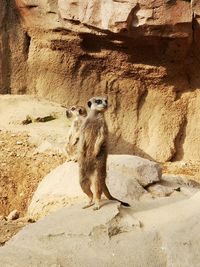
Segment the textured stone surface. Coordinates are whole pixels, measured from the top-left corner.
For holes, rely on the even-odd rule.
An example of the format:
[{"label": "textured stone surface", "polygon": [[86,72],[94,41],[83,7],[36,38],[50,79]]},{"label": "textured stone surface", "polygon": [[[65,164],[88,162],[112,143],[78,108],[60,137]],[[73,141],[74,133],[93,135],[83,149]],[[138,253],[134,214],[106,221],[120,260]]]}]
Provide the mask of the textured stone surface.
[{"label": "textured stone surface", "polygon": [[22,26],[20,22],[19,14],[16,8],[15,1],[13,0],[8,1],[4,0],[0,4],[0,93],[14,93],[12,94],[21,93],[25,93],[27,90],[27,86],[26,73],[29,42],[29,38],[25,30]]},{"label": "textured stone surface", "polygon": [[19,218],[20,214],[18,210],[15,210],[11,211],[7,217],[8,220],[15,220]]},{"label": "textured stone surface", "polygon": [[[95,94],[107,94],[110,105],[107,115],[110,133],[110,153],[133,154],[159,161],[180,160],[199,160],[198,152],[192,153],[191,146],[200,147],[200,139],[194,128],[197,126],[192,123],[191,112],[196,96],[198,100],[200,84],[199,63],[200,32],[199,21],[199,5],[198,1],[153,1],[136,1],[130,0],[112,1],[86,0],[82,1],[50,0],[37,1],[32,0],[1,1],[0,43],[0,52],[2,56],[0,60],[0,92],[5,92],[34,94],[67,105],[78,104],[85,105],[89,97]],[[193,112],[194,117],[199,117],[199,111],[197,107]]]},{"label": "textured stone surface", "polygon": [[[28,209],[28,216],[34,219],[37,219],[46,215],[64,206],[68,206],[78,202],[82,202],[87,201],[86,195],[82,191],[79,184],[78,164],[73,162],[67,162],[58,167],[45,177],[39,185],[33,197]],[[152,162],[141,158],[127,155],[109,155],[108,160],[108,167],[107,180],[106,182],[111,193],[115,197],[121,200],[131,202],[136,199],[138,199],[144,194],[148,192],[141,186],[146,186],[152,183],[160,180],[161,173],[158,164]]]},{"label": "textured stone surface", "polygon": [[34,219],[37,219],[64,206],[73,204],[77,202],[84,201],[84,194],[81,189],[79,184],[78,173],[78,167],[77,163],[71,162],[67,162],[62,165],[58,167],[45,177],[39,185],[34,195],[28,208],[28,216]]},{"label": "textured stone surface", "polygon": [[[49,1],[47,0],[40,1],[34,0],[17,0],[16,3],[22,14],[27,21],[28,25],[38,25],[48,28],[60,26],[68,28],[70,27],[78,31],[93,31],[90,27],[104,31],[108,30],[117,33],[122,32],[132,36],[136,33],[140,33],[141,35],[145,35],[177,37],[191,37],[191,29],[187,25],[184,27],[178,26],[183,23],[190,24],[192,20],[192,9],[189,2],[179,0],[175,2],[169,1],[145,1],[141,0],[137,1],[133,0],[123,1],[116,1],[110,0],[106,1],[92,0],[76,0],[78,1],[70,0]],[[199,4],[193,3],[194,9]],[[33,21],[34,15],[37,19],[37,21]],[[48,24],[51,16],[52,22]],[[42,19],[42,15],[45,15],[45,19]],[[171,26],[177,25],[174,29]],[[159,30],[154,27],[159,26]]]},{"label": "textured stone surface", "polygon": [[152,185],[148,187],[147,191],[151,193],[153,196],[158,197],[163,197],[171,195],[174,191],[175,190],[171,187],[164,186],[159,184],[154,184],[156,185]]},{"label": "textured stone surface", "polygon": [[153,200],[152,201],[140,203],[139,207],[136,202],[134,208],[119,208],[118,203],[106,202],[103,208],[95,212],[91,209],[82,210],[79,204],[72,207],[62,209],[55,213],[34,224],[27,226],[21,231],[0,250],[1,266],[11,267],[40,266],[44,267],[49,266],[104,266],[131,266],[156,267],[177,266],[186,267],[191,266],[195,267],[199,266],[200,257],[199,253],[200,245],[200,216],[198,207],[200,200],[200,195],[199,193],[188,199],[182,200],[177,198],[171,204]]},{"label": "textured stone surface", "polygon": [[108,169],[110,172],[115,171],[119,171],[124,175],[135,178],[139,183],[141,185],[144,187],[156,182],[160,181],[160,179],[162,175],[161,167],[156,163],[139,157],[126,155],[110,155],[108,158]]}]

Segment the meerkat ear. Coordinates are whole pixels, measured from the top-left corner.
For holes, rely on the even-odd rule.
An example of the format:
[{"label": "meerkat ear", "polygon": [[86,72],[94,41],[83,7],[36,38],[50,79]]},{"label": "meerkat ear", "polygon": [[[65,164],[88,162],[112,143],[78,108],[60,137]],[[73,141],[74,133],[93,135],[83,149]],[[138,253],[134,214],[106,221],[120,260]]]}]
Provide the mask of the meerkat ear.
[{"label": "meerkat ear", "polygon": [[80,108],[79,110],[79,114],[83,116],[87,116],[87,113],[85,109],[84,108]]},{"label": "meerkat ear", "polygon": [[89,102],[87,103],[89,108],[90,108],[92,104],[91,101],[87,101]]},{"label": "meerkat ear", "polygon": [[68,110],[66,110],[66,116],[67,118],[71,118],[72,116],[71,112]]}]

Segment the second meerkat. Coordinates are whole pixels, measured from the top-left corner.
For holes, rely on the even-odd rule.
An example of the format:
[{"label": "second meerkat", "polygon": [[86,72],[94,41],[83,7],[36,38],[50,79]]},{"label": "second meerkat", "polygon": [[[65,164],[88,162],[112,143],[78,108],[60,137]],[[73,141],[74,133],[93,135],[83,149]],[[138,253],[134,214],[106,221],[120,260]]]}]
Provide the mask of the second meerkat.
[{"label": "second meerkat", "polygon": [[71,118],[73,119],[72,124],[70,130],[68,134],[67,143],[65,147],[65,150],[67,154],[68,158],[68,160],[72,160],[77,161],[78,145],[81,127],[82,124],[87,115],[87,113],[86,109],[82,106],[71,106],[70,108],[66,110],[66,114],[67,118]]},{"label": "second meerkat", "polygon": [[[100,199],[103,192],[107,198],[111,200],[116,200],[120,202],[123,206],[129,206],[129,204],[121,201],[112,196],[109,191],[105,182],[106,178],[106,174],[107,152],[108,128],[104,117],[104,113],[108,107],[107,99],[103,97],[92,97],[88,102],[89,112],[81,128],[80,136],[79,151],[79,174],[80,184],[83,191],[89,198],[89,203],[84,208],[94,205],[94,210],[98,210],[100,207]],[[93,186],[94,192],[91,191],[91,186]]]}]

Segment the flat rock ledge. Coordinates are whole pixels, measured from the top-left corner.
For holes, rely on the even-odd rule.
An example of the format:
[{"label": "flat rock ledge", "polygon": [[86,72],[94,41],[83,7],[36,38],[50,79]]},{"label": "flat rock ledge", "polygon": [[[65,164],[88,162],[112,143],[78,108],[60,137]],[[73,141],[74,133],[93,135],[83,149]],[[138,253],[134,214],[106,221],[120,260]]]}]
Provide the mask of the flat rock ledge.
[{"label": "flat rock ledge", "polygon": [[[55,212],[33,224],[28,225],[24,228],[2,248],[0,250],[1,266],[8,267],[45,267],[54,266],[58,267],[65,266],[73,267],[82,266],[93,267],[91,266],[103,267],[112,266],[117,267],[121,266],[166,267],[189,267],[198,267],[200,260],[200,213],[199,209],[200,199],[200,193],[197,193],[193,196],[183,200],[177,200],[172,203],[167,202],[161,205],[160,199],[149,201],[148,209],[145,202],[140,203],[140,208],[136,203],[130,208],[123,208],[119,206],[119,203],[111,201],[104,201],[101,209],[93,212],[92,208],[82,210],[80,203],[70,207],[63,208]],[[157,200],[156,204],[151,204]]]},{"label": "flat rock ledge", "polygon": [[[55,211],[62,207],[86,201],[87,200],[85,195],[82,191],[79,184],[78,163],[72,162],[67,162],[58,167],[47,175],[40,183],[33,197],[28,209],[28,216],[33,219],[36,220],[45,216],[50,213]],[[107,167],[107,184],[111,194],[121,200],[130,202],[139,198],[144,194],[148,193],[143,187],[159,181],[161,177],[161,167],[156,163],[139,157],[127,155],[109,155]]]}]

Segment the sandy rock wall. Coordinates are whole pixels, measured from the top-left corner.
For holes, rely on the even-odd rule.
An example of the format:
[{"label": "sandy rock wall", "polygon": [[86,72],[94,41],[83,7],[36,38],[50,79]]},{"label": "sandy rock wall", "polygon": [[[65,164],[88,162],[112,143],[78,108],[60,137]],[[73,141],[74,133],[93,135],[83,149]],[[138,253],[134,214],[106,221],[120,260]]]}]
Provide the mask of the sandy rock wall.
[{"label": "sandy rock wall", "polygon": [[4,53],[7,48],[8,36],[7,38],[6,29],[5,21],[6,11],[6,1],[1,1],[0,6],[0,30],[1,28],[0,35],[0,84],[1,92],[3,92],[3,93],[8,91],[8,89],[6,88],[8,84],[7,78],[7,74],[9,71],[8,67],[6,66]]},{"label": "sandy rock wall", "polygon": [[27,85],[26,77],[27,57],[28,56],[29,38],[25,30],[20,22],[20,16],[18,11],[14,0],[2,0],[0,4],[0,93],[25,93]]},{"label": "sandy rock wall", "polygon": [[[22,92],[34,94],[64,104],[85,104],[88,98],[95,94],[104,94],[108,95],[110,106],[107,116],[111,135],[110,142],[110,153],[126,153],[135,154],[160,161],[177,160],[199,160],[199,152],[193,150],[200,146],[200,139],[198,135],[198,110],[200,79],[200,41],[199,34],[200,10],[198,1],[157,1],[109,0],[105,1],[93,0],[15,0],[15,5],[4,6],[0,12],[10,12],[10,21],[15,21],[12,25],[8,24],[10,41],[8,46],[10,62],[6,70],[0,72],[8,85],[0,88],[8,88],[12,92],[18,93]],[[14,40],[14,35],[17,40],[17,49]],[[2,19],[1,23],[5,29],[5,23]]]}]

